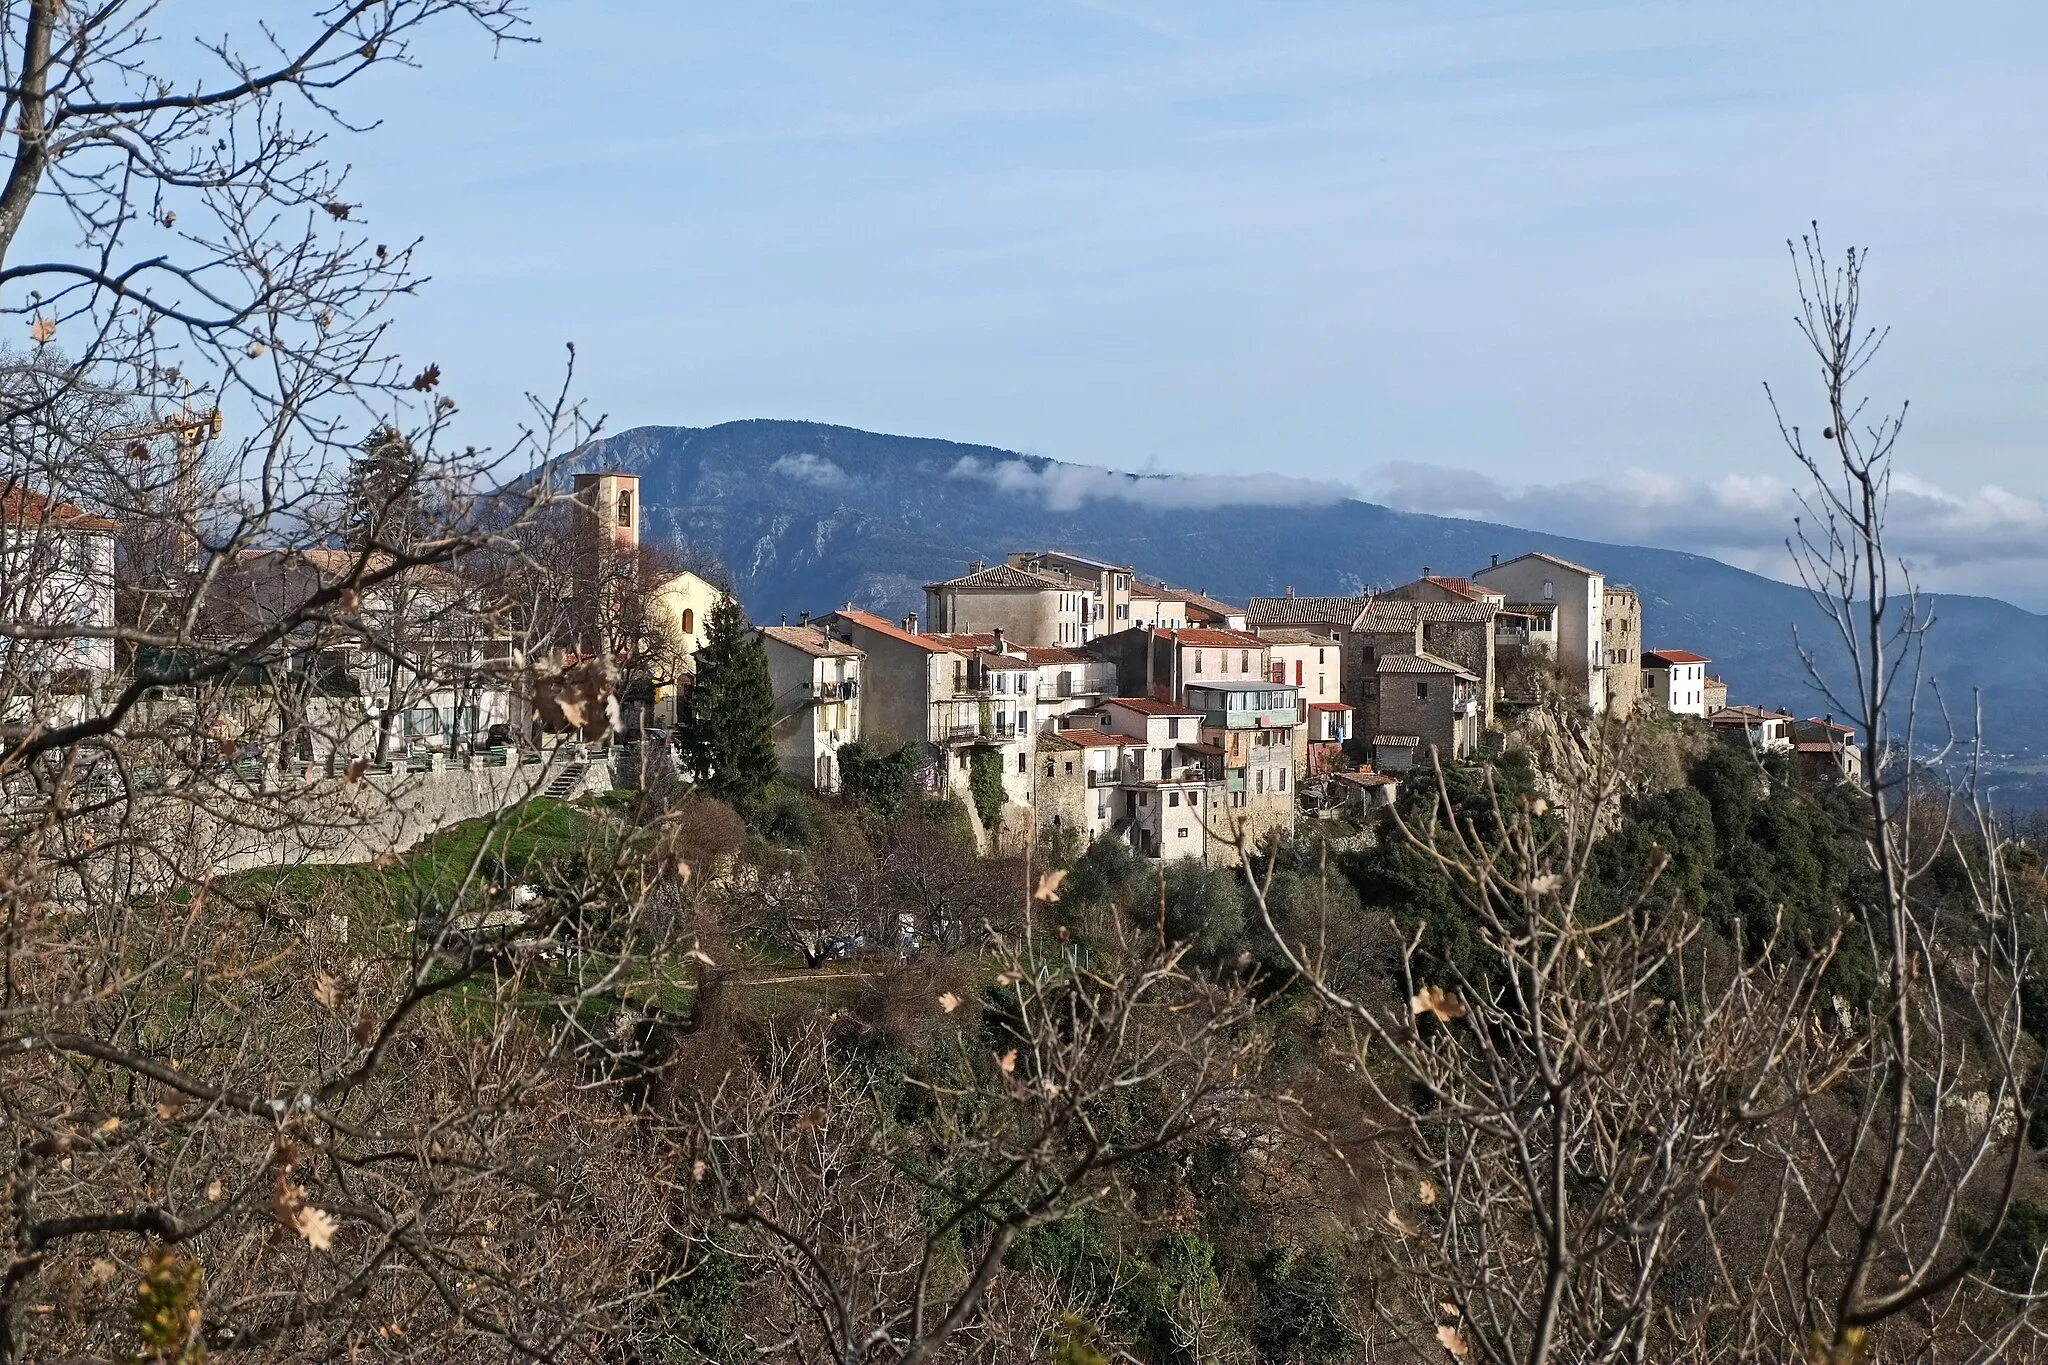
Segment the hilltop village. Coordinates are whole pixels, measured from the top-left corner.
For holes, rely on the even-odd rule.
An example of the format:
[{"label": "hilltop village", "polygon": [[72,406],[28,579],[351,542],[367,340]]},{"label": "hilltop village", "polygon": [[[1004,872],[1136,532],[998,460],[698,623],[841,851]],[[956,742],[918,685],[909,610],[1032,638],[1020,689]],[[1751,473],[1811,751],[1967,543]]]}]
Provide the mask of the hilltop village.
[{"label": "hilltop village", "polygon": [[[847,749],[915,753],[914,785],[964,800],[985,843],[1067,830],[1083,844],[1112,836],[1147,858],[1233,863],[1239,849],[1310,818],[1392,804],[1408,770],[1502,748],[1515,718],[1551,698],[1597,716],[1650,710],[1695,718],[1735,742],[1788,753],[1801,768],[1853,781],[1861,776],[1854,732],[1832,720],[1734,704],[1705,656],[1664,641],[1649,650],[1640,596],[1596,569],[1535,550],[1451,576],[1423,566],[1412,581],[1369,592],[1277,594],[1236,604],[1150,578],[1137,566],[1046,548],[1017,551],[924,586],[925,610],[890,619],[851,604],[756,629],[773,686],[772,742],[784,779],[822,794],[840,789]],[[533,634],[491,601],[503,584],[433,569],[403,574],[366,597],[364,616],[408,639],[412,660],[337,637],[308,642],[299,711],[331,711],[319,752],[270,753],[256,737],[272,726],[259,697],[206,742],[256,775],[312,777],[357,759],[419,771],[551,747],[547,736],[630,738],[661,750],[681,711],[723,589],[697,571],[646,573],[637,477],[615,471],[577,476],[557,559],[582,566],[549,591],[572,617],[565,679],[615,648],[616,584],[631,578],[655,645],[630,662],[646,683],[605,726],[549,695],[518,696],[503,664],[534,651]],[[73,619],[102,624],[116,619],[111,546],[119,525],[64,503],[15,500],[7,515],[45,540],[79,542],[51,559],[42,587]],[[271,599],[310,597],[351,561],[341,552],[247,553],[230,566],[202,624],[228,634],[261,620]],[[66,665],[73,710],[122,681],[104,638],[50,644]],[[570,761],[548,789],[559,796],[583,789],[583,767]]]}]

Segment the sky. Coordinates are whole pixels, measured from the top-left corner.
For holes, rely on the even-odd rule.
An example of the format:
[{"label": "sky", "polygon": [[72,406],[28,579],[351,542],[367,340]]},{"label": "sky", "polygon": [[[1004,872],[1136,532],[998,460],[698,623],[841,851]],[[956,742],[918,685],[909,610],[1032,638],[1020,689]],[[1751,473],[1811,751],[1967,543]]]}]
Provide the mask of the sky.
[{"label": "sky", "polygon": [[1894,536],[1926,584],[2048,608],[2048,364],[2040,322],[2048,292],[2048,6],[2029,3],[1403,4],[1348,0],[1075,0],[968,6],[954,0],[582,0],[533,6],[534,45],[492,46],[453,25],[422,47],[422,70],[387,74],[351,97],[384,124],[344,145],[367,217],[394,237],[419,233],[430,283],[399,325],[408,352],[439,364],[478,442],[512,428],[525,391],[556,385],[565,342],[579,348],[578,391],[611,428],[785,416],[990,444],[1084,464],[1194,476],[1187,502],[1358,496],[1609,540],[1672,545],[1778,573],[1794,495],[1762,385],[1772,383],[1795,420],[1819,426],[1814,366],[1801,350],[1786,241],[1817,219],[1830,247],[1867,247],[1866,312],[1895,330],[1866,380],[1879,407],[1911,401],[1893,505]]}]

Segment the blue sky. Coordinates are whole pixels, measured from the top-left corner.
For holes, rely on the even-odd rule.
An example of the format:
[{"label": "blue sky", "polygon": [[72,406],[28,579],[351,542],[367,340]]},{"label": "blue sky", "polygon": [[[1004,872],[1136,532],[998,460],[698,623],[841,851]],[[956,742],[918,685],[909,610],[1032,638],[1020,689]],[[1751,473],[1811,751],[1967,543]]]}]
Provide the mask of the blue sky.
[{"label": "blue sky", "polygon": [[1677,544],[1770,569],[1790,511],[1761,381],[1807,398],[1784,239],[1817,217],[1831,242],[1872,248],[1868,306],[1897,329],[1870,381],[1879,397],[1912,399],[1899,514],[1902,538],[1930,581],[2048,606],[2043,314],[2048,216],[2048,5],[1771,4],[1578,5],[1144,2],[1033,3],[580,0],[534,7],[539,46],[491,49],[453,28],[428,45],[425,70],[380,78],[382,131],[351,143],[356,196],[393,237],[419,231],[433,284],[401,325],[408,351],[441,364],[480,441],[512,422],[522,390],[552,384],[563,341],[578,343],[584,393],[613,427],[779,415],[990,443],[1073,461],[1208,475],[1286,473],[1433,510],[1470,512],[1606,538]]}]

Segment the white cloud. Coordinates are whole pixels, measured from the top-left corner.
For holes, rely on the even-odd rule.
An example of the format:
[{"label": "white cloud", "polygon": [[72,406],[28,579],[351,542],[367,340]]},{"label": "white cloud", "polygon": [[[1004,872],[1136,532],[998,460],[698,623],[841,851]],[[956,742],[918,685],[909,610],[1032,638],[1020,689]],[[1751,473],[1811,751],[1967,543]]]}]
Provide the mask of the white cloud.
[{"label": "white cloud", "polygon": [[825,488],[840,487],[849,482],[849,477],[840,466],[828,459],[809,452],[801,452],[780,457],[770,467],[770,472]]},{"label": "white cloud", "polygon": [[[1481,519],[1601,541],[1657,545],[1699,552],[1779,577],[1792,577],[1785,544],[1802,512],[1797,484],[1773,476],[1725,475],[1696,479],[1635,468],[1605,479],[1512,487],[1474,472],[1413,464],[1391,464],[1377,470],[1367,495],[1405,510]],[[2036,610],[2048,607],[2048,501],[1989,484],[1963,494],[1902,471],[1892,481],[1886,524],[1888,546],[1928,589],[1990,594]]]},{"label": "white cloud", "polygon": [[1193,509],[1232,506],[1299,506],[1332,504],[1355,496],[1355,491],[1338,483],[1272,474],[1241,476],[1174,474],[1136,474],[1050,461],[1036,468],[1027,460],[982,460],[971,456],[960,459],[949,472],[949,478],[985,481],[1001,490],[1037,496],[1050,511],[1072,511],[1091,501],[1120,500],[1156,508]]}]

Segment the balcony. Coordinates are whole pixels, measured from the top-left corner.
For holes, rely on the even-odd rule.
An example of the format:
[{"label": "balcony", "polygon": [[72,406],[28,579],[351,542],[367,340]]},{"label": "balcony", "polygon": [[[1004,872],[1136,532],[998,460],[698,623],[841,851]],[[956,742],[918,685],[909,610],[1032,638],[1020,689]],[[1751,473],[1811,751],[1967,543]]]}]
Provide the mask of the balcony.
[{"label": "balcony", "polygon": [[983,724],[958,724],[941,727],[939,734],[939,741],[949,743],[1003,743],[1018,737],[1019,731],[1013,722]]},{"label": "balcony", "polygon": [[1091,789],[1116,787],[1123,780],[1121,774],[1114,770],[1091,770],[1086,771],[1086,786]]},{"label": "balcony", "polygon": [[854,699],[859,695],[859,684],[857,680],[849,680],[841,682],[830,682],[817,685],[813,699],[820,701],[842,701]]},{"label": "balcony", "polygon": [[1212,729],[1243,730],[1289,728],[1299,723],[1299,692],[1292,686],[1262,683],[1247,685],[1191,685],[1186,688],[1184,700],[1188,706],[1202,712],[1204,727]]}]

